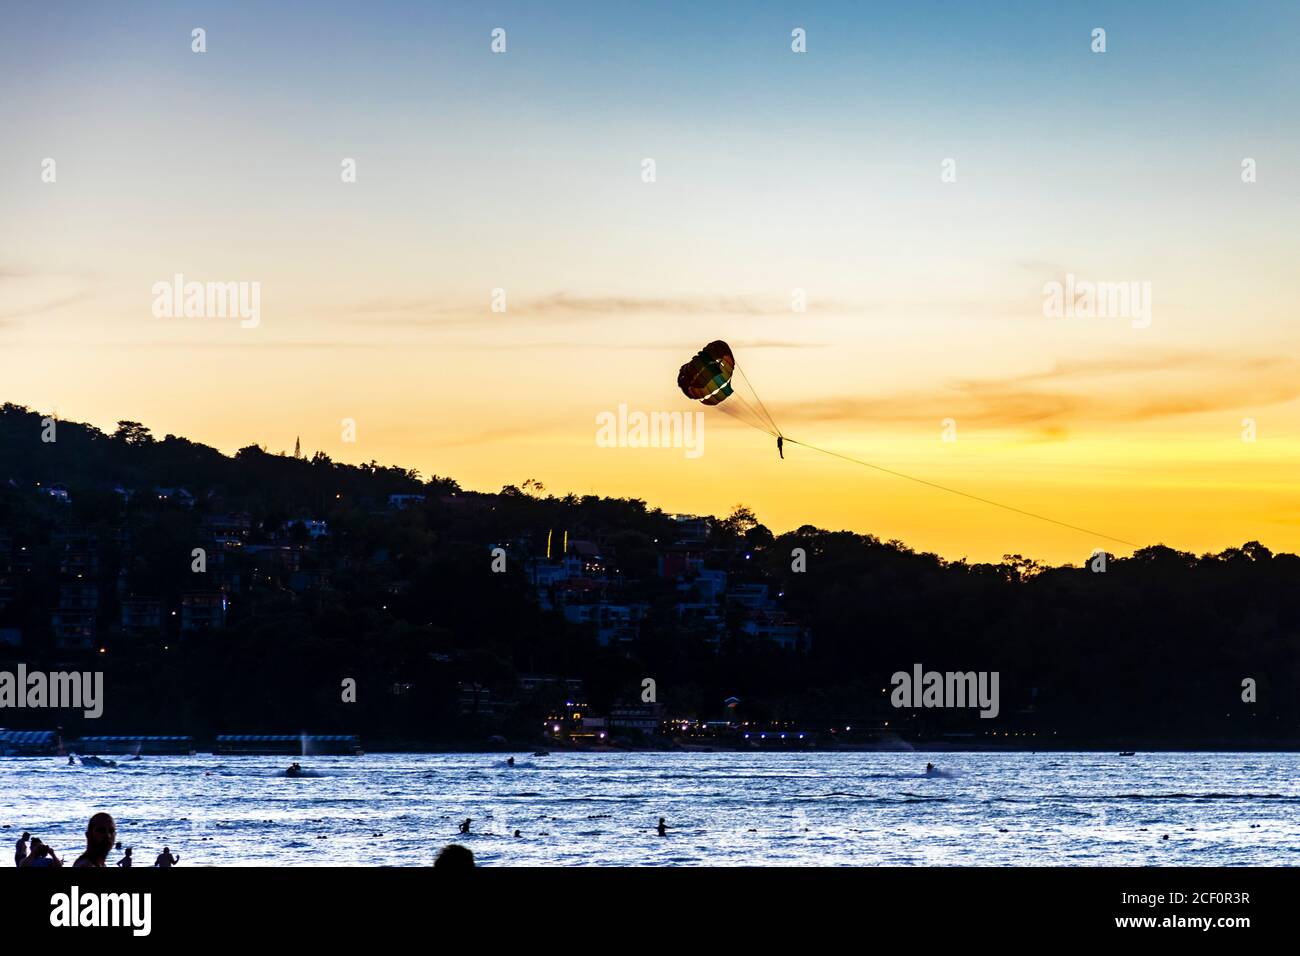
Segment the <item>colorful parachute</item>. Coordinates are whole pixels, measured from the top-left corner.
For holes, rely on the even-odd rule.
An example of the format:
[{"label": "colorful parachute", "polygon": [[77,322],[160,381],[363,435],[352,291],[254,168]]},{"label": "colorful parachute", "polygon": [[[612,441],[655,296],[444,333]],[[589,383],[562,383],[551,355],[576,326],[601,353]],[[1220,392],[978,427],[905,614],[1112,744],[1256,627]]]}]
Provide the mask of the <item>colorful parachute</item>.
[{"label": "colorful parachute", "polygon": [[708,406],[714,406],[751,426],[776,437],[780,431],[736,363],[732,350],[724,340],[712,341],[679,369],[677,384],[685,396]]},{"label": "colorful parachute", "polygon": [[679,370],[678,385],[687,397],[700,401],[706,405],[717,405],[733,393],[731,382],[735,367],[734,356],[726,342],[719,340],[709,343]]}]

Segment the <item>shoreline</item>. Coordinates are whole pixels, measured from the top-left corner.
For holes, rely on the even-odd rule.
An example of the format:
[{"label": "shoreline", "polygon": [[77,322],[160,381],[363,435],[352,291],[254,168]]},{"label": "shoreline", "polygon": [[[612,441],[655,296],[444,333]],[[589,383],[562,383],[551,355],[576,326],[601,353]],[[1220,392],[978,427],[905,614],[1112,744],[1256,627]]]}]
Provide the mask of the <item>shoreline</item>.
[{"label": "shoreline", "polygon": [[[1116,756],[1140,756],[1144,754],[1237,753],[1300,753],[1300,742],[1258,742],[1247,745],[1233,742],[1178,744],[1165,742],[1137,743],[1066,743],[1044,747],[1004,746],[966,746],[949,742],[922,741],[901,744],[823,747],[753,747],[698,744],[631,747],[577,747],[552,744],[540,747],[530,744],[486,746],[472,743],[440,745],[385,742],[366,748],[359,754],[319,752],[217,752],[204,748],[188,753],[141,753],[141,759],[155,759],[159,757],[215,757],[220,758],[275,757],[288,759],[296,757],[343,757],[411,754],[435,755],[476,754],[510,756],[534,756],[544,749],[546,757],[567,754],[664,754],[802,754],[810,756],[841,753],[949,753],[1110,754]],[[0,754],[0,759],[66,759],[69,753],[80,756],[123,756],[120,751],[86,751],[73,747],[62,753],[24,753]]]}]

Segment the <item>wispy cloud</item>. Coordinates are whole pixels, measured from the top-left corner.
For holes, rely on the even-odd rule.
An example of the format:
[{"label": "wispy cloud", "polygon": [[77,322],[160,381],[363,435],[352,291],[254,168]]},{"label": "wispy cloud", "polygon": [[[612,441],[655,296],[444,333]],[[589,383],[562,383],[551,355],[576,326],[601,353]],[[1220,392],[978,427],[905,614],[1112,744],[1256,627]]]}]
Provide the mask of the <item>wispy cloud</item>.
[{"label": "wispy cloud", "polygon": [[[427,342],[409,339],[368,340],[355,338],[343,339],[280,339],[252,338],[245,341],[176,339],[163,341],[113,340],[80,340],[81,344],[101,349],[168,351],[345,351],[401,351]],[[588,339],[502,341],[476,337],[438,340],[438,347],[443,350],[484,351],[516,350],[521,351],[552,350],[559,351],[629,349],[691,355],[704,344],[703,340],[688,340],[630,343]],[[728,340],[735,348],[747,351],[766,349],[787,350],[828,348],[828,343],[787,340],[745,339],[732,337]],[[0,319],[0,328],[7,324]]]},{"label": "wispy cloud", "polygon": [[[956,381],[933,391],[910,391],[874,396],[838,396],[784,406],[782,421],[837,421],[864,420],[887,424],[931,423],[950,416],[967,426],[990,428],[1034,427],[1041,438],[1063,437],[1071,425],[1134,422],[1278,404],[1300,399],[1300,363],[1283,357],[1229,356],[1208,353],[1173,352],[1139,358],[1125,357],[1061,361],[1046,370],[993,379]],[[1120,380],[1128,376],[1142,381],[1141,389],[1123,389]]]},{"label": "wispy cloud", "polygon": [[[49,314],[86,298],[88,277],[48,274],[10,264],[0,265],[0,322],[37,317]],[[75,286],[70,292],[68,285]]]},{"label": "wispy cloud", "polygon": [[[486,299],[477,303],[424,300],[395,300],[362,302],[335,310],[353,316],[359,324],[422,327],[439,327],[490,322],[561,320],[578,321],[624,315],[701,316],[791,316],[790,299],[771,295],[715,295],[656,297],[632,296],[586,296],[560,291],[548,295],[519,300],[508,300],[508,310],[502,314],[492,312]],[[839,311],[852,309],[848,303],[813,299],[808,306],[811,311]]]},{"label": "wispy cloud", "polygon": [[13,320],[38,317],[52,313],[86,298],[86,292],[78,292],[14,307],[4,311],[0,311],[0,323],[5,323]]}]

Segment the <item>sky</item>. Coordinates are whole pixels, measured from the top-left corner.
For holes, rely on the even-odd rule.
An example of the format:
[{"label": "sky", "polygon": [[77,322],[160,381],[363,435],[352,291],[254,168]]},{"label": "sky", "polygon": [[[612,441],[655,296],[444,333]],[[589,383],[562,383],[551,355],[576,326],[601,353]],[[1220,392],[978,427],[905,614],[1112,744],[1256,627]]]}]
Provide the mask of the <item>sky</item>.
[{"label": "sky", "polygon": [[[0,399],[109,429],[122,418],[231,451],[250,444],[409,467],[487,492],[535,478],[550,492],[636,497],[670,512],[723,514],[742,502],[776,532],[807,524],[874,534],[952,559],[995,560],[1008,553],[1079,564],[1097,548],[1132,551],[1099,535],[1203,553],[1258,540],[1277,550],[1300,551],[1300,330],[1295,302],[1300,231],[1300,14],[1295,4],[915,3],[891,8],[825,3],[607,4],[6,4],[0,40]],[[791,438],[1100,533],[1073,532],[794,446],[779,460],[770,438],[708,409],[701,455],[682,448],[610,447],[597,439],[602,413],[696,411],[676,387],[677,368],[708,341],[725,338],[782,431]],[[233,316],[156,315],[156,283],[258,283],[261,310],[255,328]],[[1045,288],[1068,279],[1149,289],[1149,315],[1045,315]],[[791,51],[794,29],[806,31],[806,53]],[[194,28],[205,30],[206,52],[192,51]]]}]

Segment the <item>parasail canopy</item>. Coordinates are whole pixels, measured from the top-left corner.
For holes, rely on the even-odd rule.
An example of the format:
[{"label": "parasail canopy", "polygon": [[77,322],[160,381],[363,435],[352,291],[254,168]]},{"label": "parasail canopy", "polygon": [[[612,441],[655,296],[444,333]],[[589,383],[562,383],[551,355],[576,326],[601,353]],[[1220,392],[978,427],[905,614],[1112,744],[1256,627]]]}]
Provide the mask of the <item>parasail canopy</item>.
[{"label": "parasail canopy", "polygon": [[779,436],[781,432],[737,364],[731,348],[725,341],[716,340],[709,343],[679,369],[677,384],[685,396],[707,406],[714,406],[751,426],[774,436]]}]

